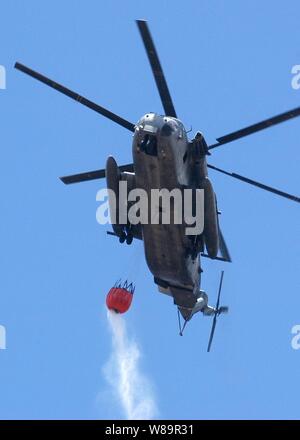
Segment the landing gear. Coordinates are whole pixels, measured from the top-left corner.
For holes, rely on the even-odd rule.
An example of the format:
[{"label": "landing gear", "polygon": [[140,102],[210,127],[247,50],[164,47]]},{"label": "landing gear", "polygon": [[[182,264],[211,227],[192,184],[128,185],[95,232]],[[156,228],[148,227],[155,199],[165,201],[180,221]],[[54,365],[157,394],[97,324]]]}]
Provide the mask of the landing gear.
[{"label": "landing gear", "polygon": [[126,240],[126,244],[131,245],[133,241],[133,237],[134,238],[130,227],[125,227],[125,229],[124,229],[119,237],[119,241],[120,243],[124,243]]},{"label": "landing gear", "polygon": [[126,238],[126,242],[128,246],[129,245],[132,244],[133,238],[133,237],[132,233],[128,233]]},{"label": "landing gear", "polygon": [[126,235],[124,231],[120,236],[119,239],[119,241],[121,244],[125,242],[126,238]]}]

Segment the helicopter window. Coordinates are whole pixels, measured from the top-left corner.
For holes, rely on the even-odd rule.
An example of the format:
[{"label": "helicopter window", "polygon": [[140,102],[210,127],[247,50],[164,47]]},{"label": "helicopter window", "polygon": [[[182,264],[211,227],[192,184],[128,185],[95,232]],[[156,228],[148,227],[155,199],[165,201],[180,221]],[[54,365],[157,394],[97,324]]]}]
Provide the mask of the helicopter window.
[{"label": "helicopter window", "polygon": [[164,124],[161,130],[161,134],[164,136],[170,136],[174,130],[173,124],[170,123],[172,122],[169,122]]},{"label": "helicopter window", "polygon": [[157,140],[155,136],[146,135],[141,143],[141,145],[140,147],[142,151],[151,156],[157,156],[158,153],[157,148]]}]

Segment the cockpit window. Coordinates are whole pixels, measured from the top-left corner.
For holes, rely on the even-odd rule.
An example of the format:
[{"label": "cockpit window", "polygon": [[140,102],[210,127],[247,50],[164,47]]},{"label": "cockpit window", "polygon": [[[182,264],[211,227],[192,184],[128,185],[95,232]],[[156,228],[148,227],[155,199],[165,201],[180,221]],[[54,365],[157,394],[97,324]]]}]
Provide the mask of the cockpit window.
[{"label": "cockpit window", "polygon": [[145,136],[140,145],[141,151],[142,151],[151,156],[156,156],[158,155],[157,144],[157,138],[154,136],[149,135],[145,135]]},{"label": "cockpit window", "polygon": [[171,123],[171,121],[169,122],[164,124],[161,129],[161,135],[166,136],[170,136],[174,130],[174,128]]}]

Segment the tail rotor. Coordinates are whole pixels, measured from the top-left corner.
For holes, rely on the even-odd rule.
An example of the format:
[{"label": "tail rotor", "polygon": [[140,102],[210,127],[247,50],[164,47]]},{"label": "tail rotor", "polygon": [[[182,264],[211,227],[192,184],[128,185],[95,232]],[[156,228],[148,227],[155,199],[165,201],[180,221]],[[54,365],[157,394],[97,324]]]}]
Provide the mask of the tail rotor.
[{"label": "tail rotor", "polygon": [[222,313],[227,313],[228,311],[228,307],[224,306],[219,307],[220,301],[220,296],[222,287],[224,272],[222,270],[219,286],[217,301],[214,314],[212,326],[208,345],[207,352],[210,352],[211,347],[215,331],[217,321],[217,317]]}]

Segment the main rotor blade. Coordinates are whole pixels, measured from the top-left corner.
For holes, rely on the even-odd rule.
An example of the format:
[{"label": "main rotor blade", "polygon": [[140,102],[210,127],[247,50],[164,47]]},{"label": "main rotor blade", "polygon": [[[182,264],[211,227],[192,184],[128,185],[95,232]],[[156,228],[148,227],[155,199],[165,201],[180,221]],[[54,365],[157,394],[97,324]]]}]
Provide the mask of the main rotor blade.
[{"label": "main rotor blade", "polygon": [[270,192],[280,196],[291,200],[299,203],[300,202],[300,198],[299,197],[282,191],[266,185],[253,180],[235,173],[231,173],[216,167],[208,164],[207,166],[212,169],[234,178],[240,180],[249,184]]},{"label": "main rotor blade", "polygon": [[227,135],[217,138],[217,143],[214,144],[208,147],[209,150],[249,135],[272,126],[283,122],[296,117],[300,115],[300,107],[299,107],[263,121],[252,125],[231,133]]},{"label": "main rotor blade", "polygon": [[164,74],[159,60],[155,46],[152,38],[146,21],[142,20],[136,20],[147,54],[157,86],[166,116],[171,116],[177,118],[175,110],[171,97]]},{"label": "main rotor blade", "polygon": [[102,115],[116,123],[133,132],[135,125],[115,114],[95,103],[82,96],[59,84],[37,72],[17,62],[15,65],[15,68],[32,77],[54,89],[62,93],[80,103]]},{"label": "main rotor blade", "polygon": [[220,280],[218,294],[216,306],[216,311],[214,315],[212,327],[211,331],[208,345],[207,352],[210,352],[210,350],[212,343],[216,326],[217,319],[219,306],[220,301],[220,297],[222,286],[223,281],[224,271],[222,271]]},{"label": "main rotor blade", "polygon": [[[105,170],[106,169],[100,169],[102,170],[98,170],[87,172],[66,176],[60,177],[60,180],[65,184],[71,184],[78,183],[86,181],[94,180],[104,178],[106,177]],[[118,167],[120,171],[134,172],[133,164],[127,164]]]}]

